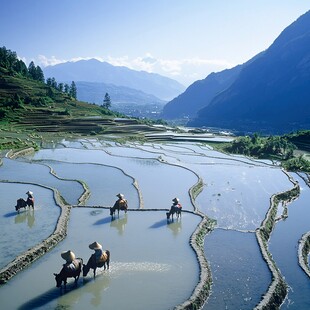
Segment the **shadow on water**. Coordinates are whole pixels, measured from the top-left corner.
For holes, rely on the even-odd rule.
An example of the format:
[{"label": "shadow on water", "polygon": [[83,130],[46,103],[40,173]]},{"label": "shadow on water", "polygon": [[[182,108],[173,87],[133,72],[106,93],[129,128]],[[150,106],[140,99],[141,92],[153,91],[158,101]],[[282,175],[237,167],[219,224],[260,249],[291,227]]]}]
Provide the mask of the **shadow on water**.
[{"label": "shadow on water", "polygon": [[162,220],[157,222],[150,226],[150,228],[160,228],[165,226],[171,230],[175,236],[180,232],[182,228],[182,224],[181,219],[172,219],[166,220],[168,219],[164,219]]},{"label": "shadow on water", "polygon": [[113,227],[117,229],[119,234],[122,235],[125,229],[125,227],[127,223],[128,219],[127,214],[125,214],[124,217],[120,218],[112,218],[110,223],[110,227]]},{"label": "shadow on water", "polygon": [[21,310],[29,310],[42,307],[54,300],[58,299],[59,298],[64,295],[69,294],[78,289],[80,285],[76,286],[73,282],[72,284],[67,284],[67,286],[66,290],[58,288],[53,288],[42,294],[28,301],[22,305],[17,309]]},{"label": "shadow on water", "polygon": [[[3,215],[3,217],[8,218],[15,216],[18,214],[15,210],[14,212],[10,212]],[[26,210],[25,210],[23,211],[19,212],[22,213],[26,212]]]},{"label": "shadow on water", "polygon": [[83,278],[81,276],[76,287],[74,282],[67,284],[66,290],[57,288],[53,288],[42,294],[28,301],[19,307],[18,310],[31,310],[33,309],[47,307],[47,303],[48,304],[56,300],[58,305],[54,309],[69,307],[67,308],[71,308],[71,305],[76,304],[83,294],[84,293],[89,293],[93,295],[93,297],[91,300],[91,305],[98,306],[102,304],[102,291],[108,288],[110,284],[110,278],[105,276],[101,276],[104,274],[98,273],[95,278],[91,277]]},{"label": "shadow on water", "polygon": [[162,220],[157,222],[150,226],[150,228],[159,228],[167,225],[167,220],[165,219]]},{"label": "shadow on water", "polygon": [[107,217],[103,218],[95,222],[93,225],[100,225],[109,224],[111,221],[111,217]]}]

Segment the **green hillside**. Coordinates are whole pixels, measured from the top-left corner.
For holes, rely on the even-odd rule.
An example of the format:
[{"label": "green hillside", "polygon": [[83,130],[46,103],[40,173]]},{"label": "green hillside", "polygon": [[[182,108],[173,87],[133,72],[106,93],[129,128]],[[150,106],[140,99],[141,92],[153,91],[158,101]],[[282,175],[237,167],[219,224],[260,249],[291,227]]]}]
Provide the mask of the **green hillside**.
[{"label": "green hillside", "polygon": [[[140,139],[144,137],[143,132],[149,132],[161,130],[149,123],[134,119],[129,119],[119,113],[110,110],[100,106],[79,101],[74,98],[74,92],[60,90],[55,86],[46,84],[42,75],[39,79],[35,79],[35,75],[30,74],[30,66],[27,68],[21,61],[17,59],[16,54],[4,48],[0,48],[0,150],[12,149],[27,147],[31,146],[37,148],[45,141],[50,141],[54,140],[58,137],[72,137],[100,135],[116,135],[120,138],[131,139],[129,138]],[[7,56],[11,56],[10,60]]]}]

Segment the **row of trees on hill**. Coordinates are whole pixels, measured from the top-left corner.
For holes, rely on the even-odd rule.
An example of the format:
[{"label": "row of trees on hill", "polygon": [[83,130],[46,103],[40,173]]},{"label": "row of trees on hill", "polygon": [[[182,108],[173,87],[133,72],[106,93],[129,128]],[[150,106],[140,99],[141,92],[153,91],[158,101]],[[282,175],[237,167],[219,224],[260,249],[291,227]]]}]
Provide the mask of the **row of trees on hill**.
[{"label": "row of trees on hill", "polygon": [[[43,71],[40,67],[35,65],[32,60],[27,68],[26,64],[20,59],[18,59],[16,52],[9,50],[4,46],[0,48],[0,66],[8,71],[12,75],[18,75],[38,81],[45,84],[50,87],[49,96],[53,99],[53,93],[52,89],[55,89],[59,91],[68,94],[71,98],[77,99],[77,89],[76,85],[74,81],[70,85],[66,83],[58,83],[54,77],[45,79]],[[108,93],[106,93],[101,106],[106,109],[110,109],[111,105],[111,99]],[[16,100],[12,98],[13,101],[18,103],[21,100]]]},{"label": "row of trees on hill", "polygon": [[53,77],[54,78],[49,78],[46,80],[46,84],[51,87],[57,90],[68,94],[75,99],[77,99],[77,89],[76,85],[74,81],[72,81],[70,86],[66,83],[57,83],[56,79]]},{"label": "row of trees on hill", "polygon": [[287,137],[280,136],[260,137],[256,132],[252,137],[248,136],[240,137],[233,141],[230,146],[225,149],[229,152],[233,153],[240,154],[262,158],[266,158],[266,155],[270,156],[274,156],[285,160],[290,158],[293,156],[293,152],[297,147],[286,138]]},{"label": "row of trees on hill", "polygon": [[[40,67],[35,65],[32,60],[27,68],[26,64],[20,59],[18,59],[16,52],[9,50],[4,46],[0,48],[0,67],[5,68],[11,75],[18,74],[24,77],[33,79],[40,82],[45,83],[45,78],[43,71]],[[62,92],[69,94],[72,98],[77,99],[77,88],[73,80],[70,86],[64,83],[58,84],[54,78],[47,78],[46,83],[47,85]]]},{"label": "row of trees on hill", "polygon": [[[273,159],[280,160],[282,165],[286,170],[293,171],[299,171],[310,172],[310,161],[306,159],[303,155],[294,156],[294,152],[297,148],[295,144],[289,141],[291,137],[290,135],[286,136],[277,136],[261,137],[256,133],[251,136],[238,137],[234,141],[224,148],[227,151],[231,153],[240,154],[261,158],[269,158]],[[309,135],[309,131],[305,132],[301,132],[300,134],[295,134],[294,137],[298,142],[298,139],[302,140],[305,135]]]},{"label": "row of trees on hill", "polygon": [[27,68],[26,64],[20,59],[18,59],[16,52],[14,52],[8,49],[5,48],[7,47],[3,47],[1,48],[0,49],[0,66],[8,70],[12,74],[16,73],[28,78],[31,78],[38,81],[42,82],[46,81],[44,79],[44,75],[42,70],[39,66],[35,66],[34,62],[32,60]]},{"label": "row of trees on hill", "polygon": [[[43,71],[40,67],[35,65],[32,60],[27,68],[26,64],[20,59],[18,59],[16,52],[9,50],[4,46],[0,48],[0,67],[5,68],[11,75],[17,74],[22,76],[28,78],[44,83],[50,87],[59,91],[67,94],[73,98],[77,100],[77,89],[76,85],[74,81],[70,85],[66,83],[58,83],[54,77],[45,79]],[[106,93],[103,102],[102,107],[110,110],[111,104],[111,99],[108,93]]]}]

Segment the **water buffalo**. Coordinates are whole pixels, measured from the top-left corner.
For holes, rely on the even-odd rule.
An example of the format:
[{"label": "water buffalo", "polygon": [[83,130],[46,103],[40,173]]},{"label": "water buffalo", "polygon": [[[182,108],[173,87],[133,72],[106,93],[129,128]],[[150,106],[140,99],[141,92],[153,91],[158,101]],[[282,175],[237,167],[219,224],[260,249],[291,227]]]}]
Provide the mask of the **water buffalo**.
[{"label": "water buffalo", "polygon": [[33,200],[29,199],[27,199],[27,201],[22,198],[19,198],[17,201],[17,203],[15,207],[16,210],[19,214],[21,208],[26,208],[28,206],[34,208],[34,204]]},{"label": "water buffalo", "polygon": [[168,220],[169,220],[171,215],[172,220],[173,222],[173,217],[175,213],[177,217],[177,219],[181,216],[182,208],[178,207],[172,207],[170,211],[166,213],[167,219]]},{"label": "water buffalo", "polygon": [[110,252],[109,250],[105,250],[100,260],[101,261],[96,261],[96,259],[95,254],[92,254],[88,261],[86,265],[84,263],[83,266],[83,277],[87,276],[88,272],[89,272],[90,268],[93,269],[94,279],[96,275],[96,269],[99,268],[104,267],[104,270],[109,269],[110,257]]},{"label": "water buffalo", "polygon": [[63,281],[64,284],[64,288],[66,288],[67,280],[67,278],[72,278],[72,276],[75,280],[75,285],[76,285],[81,273],[83,264],[83,259],[81,258],[77,258],[70,264],[65,264],[61,270],[59,274],[54,273],[55,278],[56,282],[56,287],[61,287]]}]

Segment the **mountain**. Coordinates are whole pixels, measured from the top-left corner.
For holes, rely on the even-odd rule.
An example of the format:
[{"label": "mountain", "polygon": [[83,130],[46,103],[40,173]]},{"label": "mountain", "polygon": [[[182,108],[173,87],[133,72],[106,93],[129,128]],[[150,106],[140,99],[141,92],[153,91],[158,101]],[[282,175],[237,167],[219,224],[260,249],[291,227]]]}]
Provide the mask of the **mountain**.
[{"label": "mountain", "polygon": [[163,106],[167,103],[154,96],[135,89],[121,86],[116,86],[112,84],[89,82],[76,82],[77,90],[77,96],[79,100],[100,105],[102,106],[105,93],[108,93],[111,99],[112,104],[111,109],[118,112],[123,113],[129,116],[155,118],[162,112]]},{"label": "mountain", "polygon": [[196,81],[187,88],[186,91],[166,104],[164,107],[161,117],[165,119],[191,119],[197,116],[198,111],[208,105],[214,97],[228,88],[237,78],[242,69],[256,59],[261,56],[262,52],[242,65],[238,65],[230,69],[227,69],[220,72],[209,74],[205,79]]},{"label": "mountain", "polygon": [[[94,104],[87,103],[77,100],[70,94],[48,85],[37,76],[31,76],[24,62],[16,57],[18,55],[5,47],[0,48],[0,150],[21,149],[38,148],[55,142],[66,136],[71,138],[75,137],[100,135],[106,139],[119,137],[123,139],[127,137],[141,139],[146,134],[165,131],[164,126],[152,126],[153,122],[146,120],[140,120],[129,118],[124,115]],[[161,124],[157,120],[155,124]]]},{"label": "mountain", "polygon": [[83,60],[75,62],[68,62],[52,66],[48,66],[43,69],[45,78],[54,77],[59,82],[66,82],[77,81],[90,82],[112,84],[139,90],[145,93],[150,94],[166,101],[175,97],[184,91],[186,87],[174,80],[157,74],[140,71],[132,70],[126,67],[120,66],[114,66],[106,62],[102,62],[95,59]]},{"label": "mountain", "polygon": [[187,118],[191,118],[195,117],[198,111],[202,108],[209,104],[213,97],[230,86],[237,77],[241,70],[241,66],[238,66],[231,69],[228,69],[221,72],[216,73],[212,73],[202,80],[197,81],[190,85],[186,90],[186,91],[166,104],[163,109],[162,116],[165,119]]},{"label": "mountain", "polygon": [[282,133],[297,130],[310,128],[310,10],[285,29],[267,50],[242,69],[232,85],[214,97],[209,104],[199,111],[197,117],[189,122],[189,126],[202,127],[200,126],[217,127],[246,131],[259,131],[265,133]]}]

